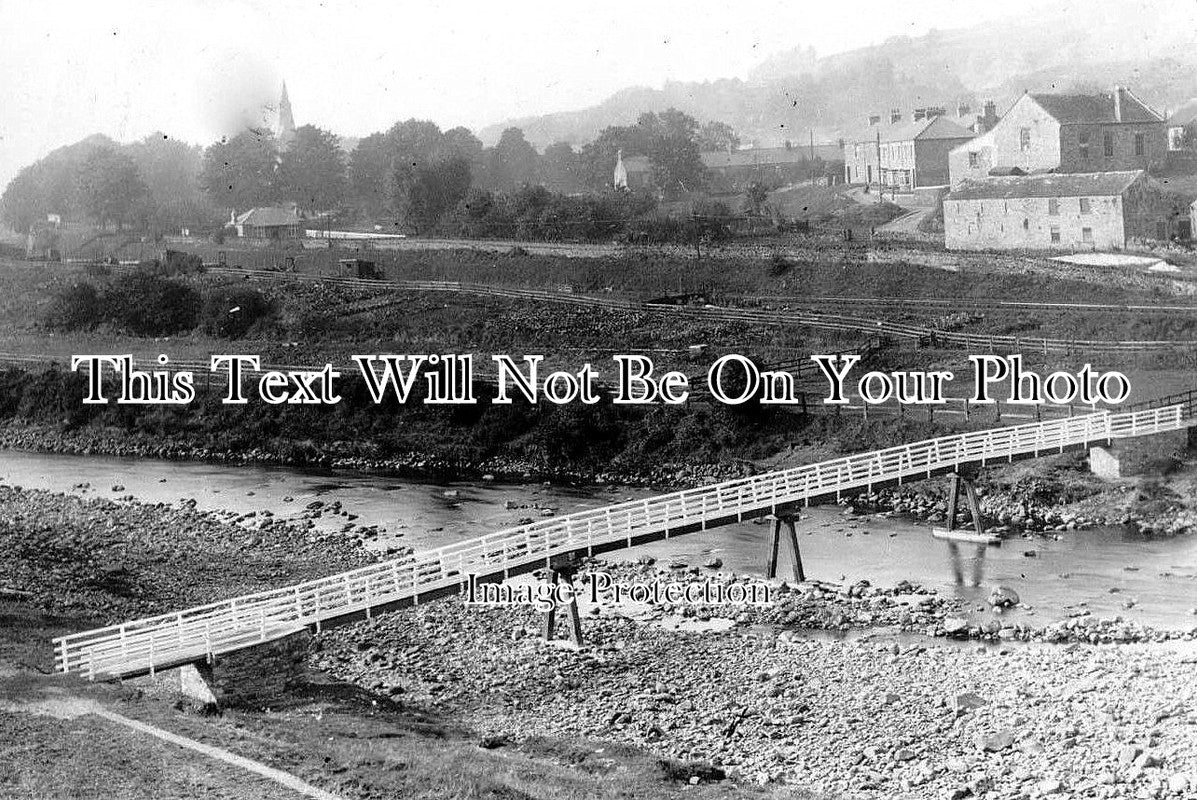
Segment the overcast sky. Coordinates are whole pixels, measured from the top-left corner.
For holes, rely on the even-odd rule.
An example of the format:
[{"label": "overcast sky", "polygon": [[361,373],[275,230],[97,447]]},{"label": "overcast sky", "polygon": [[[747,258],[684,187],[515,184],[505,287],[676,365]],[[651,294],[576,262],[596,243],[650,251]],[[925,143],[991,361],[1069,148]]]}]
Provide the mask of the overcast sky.
[{"label": "overcast sky", "polygon": [[809,45],[824,55],[930,29],[960,27],[1024,10],[1042,0],[1008,0],[998,3],[969,0],[851,0],[811,3],[800,0],[667,0],[408,2],[310,2],[306,0],[173,0],[166,2],[0,0],[0,188],[24,165],[57,147],[98,131],[125,142],[158,130],[204,146],[233,131],[263,103],[273,103],[285,78],[298,124],[312,123],[345,135],[364,135],[410,117],[430,118],[445,128],[461,124],[475,129],[510,117],[585,107],[629,85],[659,86],[665,81],[741,77],[771,53]]}]

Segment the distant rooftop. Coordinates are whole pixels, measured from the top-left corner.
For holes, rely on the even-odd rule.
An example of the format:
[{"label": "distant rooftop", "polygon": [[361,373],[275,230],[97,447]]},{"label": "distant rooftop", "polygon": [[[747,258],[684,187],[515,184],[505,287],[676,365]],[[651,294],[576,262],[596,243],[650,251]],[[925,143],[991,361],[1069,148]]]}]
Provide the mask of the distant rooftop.
[{"label": "distant rooftop", "polygon": [[1145,173],[1141,170],[1092,173],[1059,173],[991,178],[984,180],[966,182],[949,194],[945,199],[952,200],[1007,199],[1045,197],[1096,197],[1119,196]]},{"label": "distant rooftop", "polygon": [[1031,98],[1061,124],[1075,124],[1129,122],[1160,122],[1163,118],[1139,99],[1130,91],[1124,88],[1119,90],[1121,94],[1121,119],[1117,117],[1114,93],[1088,95],[1074,94],[1032,94]]},{"label": "distant rooftop", "polygon": [[274,227],[299,225],[303,223],[301,219],[292,209],[276,207],[258,207],[243,213],[236,217],[236,224],[254,227]]},{"label": "distant rooftop", "polygon": [[939,115],[928,119],[887,124],[884,120],[880,123],[863,128],[855,133],[854,137],[845,140],[852,143],[875,142],[879,134],[881,142],[894,142],[920,140],[953,139],[967,140],[973,138],[976,134],[944,115]]}]

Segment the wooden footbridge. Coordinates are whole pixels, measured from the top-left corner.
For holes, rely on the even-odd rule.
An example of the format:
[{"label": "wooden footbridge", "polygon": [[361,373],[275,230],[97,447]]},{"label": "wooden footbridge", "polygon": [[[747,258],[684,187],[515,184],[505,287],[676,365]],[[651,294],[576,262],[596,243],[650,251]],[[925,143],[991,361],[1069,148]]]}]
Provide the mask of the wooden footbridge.
[{"label": "wooden footbridge", "polygon": [[473,573],[480,582],[529,572],[568,556],[599,554],[770,514],[783,514],[812,503],[838,499],[842,494],[924,479],[968,466],[1042,456],[1109,443],[1119,439],[1179,430],[1197,424],[1193,392],[1153,402],[1144,408],[1118,413],[1106,412],[943,437],[551,518],[315,580],[54,639],[57,669],[93,678],[133,676],[204,660],[326,624],[348,621],[457,593]]}]

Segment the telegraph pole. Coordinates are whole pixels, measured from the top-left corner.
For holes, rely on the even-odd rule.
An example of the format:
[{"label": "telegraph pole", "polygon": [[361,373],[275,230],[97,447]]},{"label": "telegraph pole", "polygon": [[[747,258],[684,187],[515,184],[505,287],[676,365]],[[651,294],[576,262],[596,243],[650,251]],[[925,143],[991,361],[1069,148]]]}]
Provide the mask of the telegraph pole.
[{"label": "telegraph pole", "polygon": [[880,128],[876,133],[877,178],[878,185],[877,200],[878,205],[884,201],[883,195],[884,189],[882,180],[881,155],[881,145]]}]

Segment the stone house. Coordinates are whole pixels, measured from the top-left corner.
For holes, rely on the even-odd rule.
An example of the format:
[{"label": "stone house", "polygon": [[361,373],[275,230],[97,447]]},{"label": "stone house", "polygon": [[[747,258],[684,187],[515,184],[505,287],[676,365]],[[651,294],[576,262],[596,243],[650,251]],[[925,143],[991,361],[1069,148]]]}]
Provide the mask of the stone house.
[{"label": "stone house", "polygon": [[1167,156],[1167,125],[1164,118],[1123,87],[1116,87],[1112,93],[1092,95],[1024,94],[989,131],[953,149],[949,157],[951,184],[955,186],[965,181],[982,179],[992,175],[1049,172],[1101,172],[1156,169],[1163,166]]},{"label": "stone house", "polygon": [[1182,233],[1182,214],[1177,212],[1175,198],[1141,170],[1092,173],[1048,174],[989,178],[977,181],[968,181],[953,189],[944,201],[945,246],[953,250],[1008,249],[1108,250],[1124,248],[1130,240],[1166,240]]},{"label": "stone house", "polygon": [[952,148],[972,138],[972,132],[946,116],[939,113],[906,122],[898,110],[889,115],[890,124],[883,124],[877,116],[870,117],[870,125],[849,138],[844,145],[845,182],[853,184],[862,184],[900,191],[909,191],[921,187],[946,185],[949,179],[948,156]]}]

